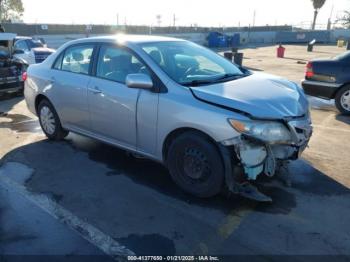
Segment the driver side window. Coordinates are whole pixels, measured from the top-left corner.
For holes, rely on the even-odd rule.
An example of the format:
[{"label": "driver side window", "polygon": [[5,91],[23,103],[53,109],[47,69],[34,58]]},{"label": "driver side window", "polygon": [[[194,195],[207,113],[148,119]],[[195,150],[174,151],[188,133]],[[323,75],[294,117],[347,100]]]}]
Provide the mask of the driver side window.
[{"label": "driver side window", "polygon": [[119,47],[105,45],[101,47],[98,60],[96,75],[97,77],[121,83],[125,83],[126,78],[128,74],[141,73],[151,75],[147,68],[137,57],[127,50]]}]

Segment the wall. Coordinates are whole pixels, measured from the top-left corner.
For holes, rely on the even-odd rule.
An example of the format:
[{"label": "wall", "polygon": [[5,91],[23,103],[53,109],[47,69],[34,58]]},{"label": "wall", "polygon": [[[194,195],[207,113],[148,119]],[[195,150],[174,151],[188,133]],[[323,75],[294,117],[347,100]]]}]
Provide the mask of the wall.
[{"label": "wall", "polygon": [[349,40],[350,38],[350,30],[348,29],[336,29],[331,32],[331,40],[332,42],[336,42],[337,40],[342,39]]},{"label": "wall", "polygon": [[331,39],[331,31],[327,31],[326,30],[322,31],[305,31],[287,32],[283,31],[279,32],[276,33],[276,42],[279,43],[306,43],[310,42],[315,39],[318,43],[329,43]]},{"label": "wall", "polygon": [[[43,38],[46,42],[48,46],[56,49],[63,44],[69,41],[81,38],[85,38],[87,36],[84,34],[64,34],[60,35],[35,35],[35,37],[39,38]],[[205,45],[207,41],[206,42],[207,33],[181,33],[183,34],[177,33],[179,34],[158,34],[160,35],[184,39],[203,45]],[[89,36],[91,36],[91,37],[95,36],[99,36],[101,35],[94,34]]]},{"label": "wall", "polygon": [[[161,35],[181,38],[198,43],[205,46],[207,42],[208,31],[220,31],[226,34],[232,35],[236,33],[240,34],[241,45],[250,44],[275,44],[280,42],[287,43],[305,43],[314,38],[322,39],[322,42],[329,42],[334,43],[339,39],[350,39],[350,29],[338,29],[330,31],[320,31],[312,32],[299,29],[297,31],[293,30],[291,26],[279,26],[271,27],[267,26],[250,28],[246,27],[234,28],[226,28],[223,32],[223,28],[185,27],[163,27],[150,29],[148,26],[122,26],[94,25],[91,29],[90,36],[114,34],[118,31],[122,31],[133,34],[148,34]],[[50,47],[57,48],[66,42],[75,39],[86,37],[86,25],[47,25],[25,24],[3,24],[7,32],[13,32],[19,35],[26,35],[30,36],[34,35],[45,39]],[[301,35],[305,33],[305,39],[301,39],[295,41],[297,35]]]},{"label": "wall", "polygon": [[292,26],[267,26],[245,27],[230,27],[226,28],[212,27],[195,27],[191,26],[187,27],[159,27],[139,26],[134,26],[130,25],[126,26],[104,25],[91,25],[93,26],[70,24],[72,25],[56,24],[35,24],[13,23],[3,23],[3,25],[8,32],[13,32],[23,36],[40,35],[46,35],[85,34],[88,26],[91,34],[111,34],[119,32],[123,32],[133,34],[149,34],[151,30],[153,34],[177,34],[200,33],[207,33],[211,31],[228,32],[244,32],[248,31],[255,32],[278,31],[292,31]]}]

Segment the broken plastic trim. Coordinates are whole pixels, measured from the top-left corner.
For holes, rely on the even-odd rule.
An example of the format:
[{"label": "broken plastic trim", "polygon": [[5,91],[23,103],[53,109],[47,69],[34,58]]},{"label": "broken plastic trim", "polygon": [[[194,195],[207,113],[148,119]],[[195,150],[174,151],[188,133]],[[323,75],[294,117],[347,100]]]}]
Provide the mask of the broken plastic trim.
[{"label": "broken plastic trim", "polygon": [[223,159],[225,170],[225,179],[226,185],[229,191],[230,192],[255,201],[262,202],[272,202],[272,199],[259,191],[256,187],[252,185],[248,182],[238,183],[238,182],[234,180],[233,173],[233,165],[232,161],[234,161],[234,159],[229,149],[225,146],[221,144],[218,144],[219,149],[221,153]]}]

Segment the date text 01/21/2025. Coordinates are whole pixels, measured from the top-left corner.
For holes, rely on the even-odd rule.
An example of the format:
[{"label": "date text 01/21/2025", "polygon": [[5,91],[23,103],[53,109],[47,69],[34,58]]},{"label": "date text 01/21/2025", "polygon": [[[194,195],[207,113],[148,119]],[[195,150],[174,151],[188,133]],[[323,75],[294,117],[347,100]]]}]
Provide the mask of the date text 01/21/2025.
[{"label": "date text 01/21/2025", "polygon": [[128,261],[219,261],[221,260],[217,257],[213,256],[128,256]]}]

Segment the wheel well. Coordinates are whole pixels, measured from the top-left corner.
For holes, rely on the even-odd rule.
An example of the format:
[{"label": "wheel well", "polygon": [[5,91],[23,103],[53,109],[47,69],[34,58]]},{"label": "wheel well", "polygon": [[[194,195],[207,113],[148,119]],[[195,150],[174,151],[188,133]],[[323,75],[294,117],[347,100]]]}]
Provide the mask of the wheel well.
[{"label": "wheel well", "polygon": [[337,95],[340,91],[341,90],[345,87],[349,87],[350,85],[350,83],[346,83],[336,89],[333,94],[332,97],[332,99],[335,99]]},{"label": "wheel well", "polygon": [[45,99],[49,101],[47,97],[41,94],[40,94],[36,97],[35,102],[35,109],[38,115],[38,107],[41,101],[45,100]]},{"label": "wheel well", "polygon": [[164,163],[166,163],[167,159],[167,154],[170,146],[173,141],[178,137],[184,133],[190,131],[195,132],[204,137],[209,141],[213,143],[217,148],[219,153],[221,154],[217,144],[215,140],[207,134],[204,132],[197,129],[191,128],[180,128],[175,130],[174,130],[169,134],[167,136],[163,145],[163,149],[162,151]]}]

